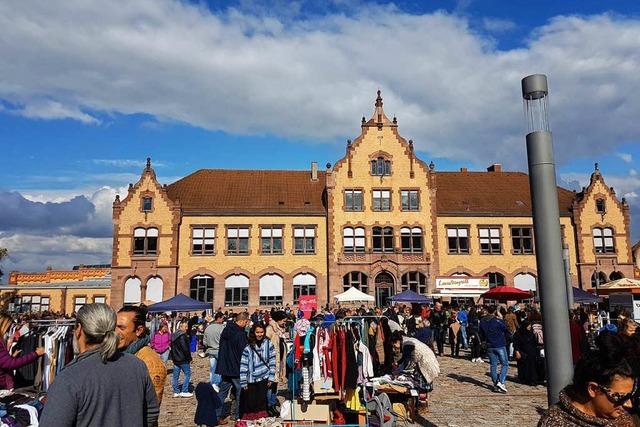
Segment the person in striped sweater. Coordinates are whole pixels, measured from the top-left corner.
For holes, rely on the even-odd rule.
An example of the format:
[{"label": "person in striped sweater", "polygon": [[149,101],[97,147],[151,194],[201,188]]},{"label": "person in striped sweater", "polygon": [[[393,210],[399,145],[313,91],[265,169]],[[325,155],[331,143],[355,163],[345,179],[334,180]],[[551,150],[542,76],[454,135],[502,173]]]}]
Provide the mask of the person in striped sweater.
[{"label": "person in striped sweater", "polygon": [[275,380],[276,353],[273,344],[265,336],[266,327],[261,323],[255,323],[249,332],[248,343],[243,352],[240,364],[240,382],[242,390],[240,414],[242,419],[255,419],[269,416],[267,409],[267,391]]}]

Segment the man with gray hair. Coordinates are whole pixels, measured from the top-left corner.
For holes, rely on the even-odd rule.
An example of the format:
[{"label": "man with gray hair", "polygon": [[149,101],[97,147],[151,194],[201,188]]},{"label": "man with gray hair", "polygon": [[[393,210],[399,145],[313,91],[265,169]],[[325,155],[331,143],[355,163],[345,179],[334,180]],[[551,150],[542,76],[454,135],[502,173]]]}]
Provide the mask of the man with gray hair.
[{"label": "man with gray hair", "polygon": [[49,389],[47,402],[44,408],[40,422],[41,425],[54,427],[61,426],[153,426],[157,424],[159,408],[155,392],[145,364],[133,355],[118,352],[118,336],[115,331],[116,325],[116,313],[106,304],[94,303],[82,307],[77,314],[77,321],[74,332],[73,343],[77,357],[60,372]]}]

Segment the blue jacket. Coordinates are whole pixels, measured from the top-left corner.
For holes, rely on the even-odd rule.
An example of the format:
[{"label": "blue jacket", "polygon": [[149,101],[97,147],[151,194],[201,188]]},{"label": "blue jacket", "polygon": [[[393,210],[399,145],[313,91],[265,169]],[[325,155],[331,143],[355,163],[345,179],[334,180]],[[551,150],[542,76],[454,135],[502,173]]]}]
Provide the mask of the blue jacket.
[{"label": "blue jacket", "polygon": [[229,322],[220,335],[220,339],[218,356],[216,369],[216,373],[223,376],[236,377],[240,377],[240,363],[244,349],[247,345],[247,336],[244,329],[240,328],[235,322]]},{"label": "blue jacket", "polygon": [[463,326],[467,326],[468,319],[467,312],[464,310],[460,310],[457,315],[457,319],[461,325],[462,324]]},{"label": "blue jacket", "polygon": [[506,339],[505,335],[507,331],[506,326],[503,321],[496,318],[495,316],[490,315],[484,317],[480,322],[480,338],[487,343],[487,348],[497,348],[506,347]]}]

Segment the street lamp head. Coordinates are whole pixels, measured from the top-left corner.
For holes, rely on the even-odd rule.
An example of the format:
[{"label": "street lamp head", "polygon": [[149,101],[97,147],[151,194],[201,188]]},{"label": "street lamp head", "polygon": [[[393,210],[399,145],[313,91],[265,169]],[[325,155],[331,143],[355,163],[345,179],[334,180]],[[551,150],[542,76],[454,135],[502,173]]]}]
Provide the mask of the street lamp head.
[{"label": "street lamp head", "polygon": [[521,83],[522,87],[523,104],[525,117],[527,124],[527,132],[529,133],[541,131],[546,132],[550,132],[549,121],[548,89],[547,78],[544,74],[535,74],[523,78]]}]

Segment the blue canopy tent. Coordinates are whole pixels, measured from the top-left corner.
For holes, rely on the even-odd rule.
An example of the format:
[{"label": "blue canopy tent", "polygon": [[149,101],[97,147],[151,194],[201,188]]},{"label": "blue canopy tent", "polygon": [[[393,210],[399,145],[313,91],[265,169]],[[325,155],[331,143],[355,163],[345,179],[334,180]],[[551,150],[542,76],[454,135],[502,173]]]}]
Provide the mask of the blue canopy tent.
[{"label": "blue canopy tent", "polygon": [[191,298],[181,293],[167,300],[152,305],[148,307],[148,312],[152,313],[174,311],[178,312],[201,311],[213,308],[211,303],[202,302]]},{"label": "blue canopy tent", "polygon": [[432,298],[419,294],[411,290],[406,290],[390,298],[393,302],[402,302],[422,304],[429,304],[433,302]]},{"label": "blue canopy tent", "polygon": [[573,294],[574,302],[577,303],[593,303],[598,302],[599,298],[596,296],[579,288],[573,287]]}]

